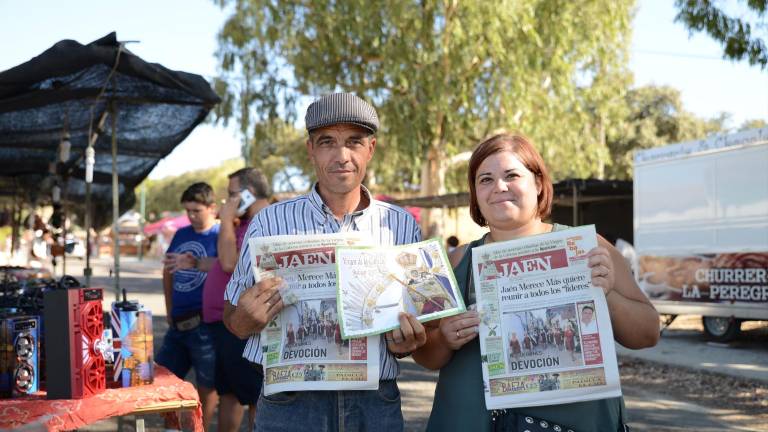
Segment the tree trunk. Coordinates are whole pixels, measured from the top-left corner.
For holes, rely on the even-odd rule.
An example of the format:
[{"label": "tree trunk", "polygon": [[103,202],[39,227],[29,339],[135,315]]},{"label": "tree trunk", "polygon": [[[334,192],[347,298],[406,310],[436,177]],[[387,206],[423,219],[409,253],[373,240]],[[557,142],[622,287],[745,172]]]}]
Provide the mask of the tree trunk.
[{"label": "tree trunk", "polygon": [[598,156],[596,177],[601,180],[605,179],[605,161],[603,155],[604,150],[607,154],[606,133],[604,117],[601,112],[599,119],[599,126],[598,131],[600,148],[600,152]]},{"label": "tree trunk", "polygon": [[[422,169],[420,196],[435,196],[445,194],[445,175],[446,169],[444,162],[445,158],[440,139],[436,138],[428,150]],[[441,235],[440,217],[442,217],[440,209],[422,209],[421,216],[421,225],[425,239]]]}]

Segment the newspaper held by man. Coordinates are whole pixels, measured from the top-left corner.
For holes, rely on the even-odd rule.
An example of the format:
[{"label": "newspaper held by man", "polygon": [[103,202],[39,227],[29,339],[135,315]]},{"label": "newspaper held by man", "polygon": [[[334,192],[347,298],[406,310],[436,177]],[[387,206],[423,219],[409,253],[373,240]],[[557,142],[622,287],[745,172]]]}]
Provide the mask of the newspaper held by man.
[{"label": "newspaper held by man", "polygon": [[379,337],[342,340],[337,312],[335,250],[336,246],[361,245],[371,244],[370,239],[358,232],[336,234],[275,236],[250,239],[250,248],[256,281],[277,276],[285,281],[279,289],[285,307],[261,333],[262,346],[264,350],[264,390],[266,395],[284,391],[377,389],[379,374]]},{"label": "newspaper held by man", "polygon": [[456,281],[441,242],[437,238],[413,244],[382,247],[338,247],[337,252],[338,284],[338,302],[341,321],[342,336],[346,338],[380,334],[399,327],[399,312],[410,313],[422,322],[458,314],[465,311],[464,303],[458,292]]},{"label": "newspaper held by man", "polygon": [[612,329],[605,296],[601,288],[592,285],[587,253],[598,245],[594,225],[588,225],[474,248],[472,252],[473,280],[481,321],[479,333],[486,404],[488,409],[549,405],[616,397],[621,395]]}]

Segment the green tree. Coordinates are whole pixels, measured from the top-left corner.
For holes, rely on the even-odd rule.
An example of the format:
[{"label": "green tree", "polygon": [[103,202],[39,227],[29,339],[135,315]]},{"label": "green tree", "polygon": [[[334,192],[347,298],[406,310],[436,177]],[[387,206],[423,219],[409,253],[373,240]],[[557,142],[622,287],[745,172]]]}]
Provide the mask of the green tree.
[{"label": "green tree", "polygon": [[765,120],[761,119],[750,119],[752,120],[746,120],[737,130],[741,131],[752,129],[761,128],[768,126],[768,124]]},{"label": "green tree", "polygon": [[728,116],[724,114],[712,119],[701,119],[683,109],[680,92],[672,87],[643,86],[629,91],[626,95],[626,117],[612,127],[607,140],[607,145],[612,156],[610,165],[606,168],[608,177],[616,179],[632,179],[633,154],[635,150],[650,148],[683,141],[705,138],[709,134],[721,131]]},{"label": "green tree", "polygon": [[[295,192],[293,177],[297,175],[304,177],[312,170],[305,146],[306,137],[301,131],[282,119],[270,119],[263,123],[255,125],[248,149],[248,158],[250,166],[259,167],[272,182],[275,191],[286,191]],[[298,170],[298,174],[293,171]]]},{"label": "green tree", "polygon": [[676,5],[679,10],[675,20],[684,24],[691,32],[705,32],[723,45],[724,57],[733,60],[747,59],[751,65],[758,65],[764,70],[768,65],[768,48],[764,40],[758,32],[765,34],[766,28],[765,16],[768,5],[768,0],[749,0],[740,3],[746,3],[747,10],[730,14],[717,6],[718,1],[706,0],[676,0]]},{"label": "green tree", "polygon": [[218,56],[221,62],[221,76],[216,87],[228,93],[218,115],[237,120],[252,149],[262,145],[278,117],[292,125],[302,98],[339,90],[355,92],[375,104],[383,123],[370,180],[390,191],[419,189],[423,196],[445,192],[446,159],[470,148],[495,128],[519,129],[532,137],[557,176],[604,176],[609,153],[606,143],[608,125],[621,116],[624,92],[630,82],[626,68],[632,0],[575,2],[568,0],[508,0],[485,2],[446,0],[392,0],[376,7],[366,0],[217,0],[220,5],[233,11],[220,32]]},{"label": "green tree", "polygon": [[[244,166],[242,159],[231,159],[223,162],[220,166],[211,168],[190,171],[180,175],[167,177],[156,180],[147,179],[142,183],[147,186],[146,217],[151,222],[160,218],[164,212],[182,212],[183,208],[180,202],[180,198],[184,190],[193,183],[202,181],[212,185],[217,201],[227,198],[228,174]],[[141,184],[135,190],[136,197],[140,196]],[[138,198],[133,210],[139,210]],[[154,214],[154,218],[150,220],[150,214]]]}]

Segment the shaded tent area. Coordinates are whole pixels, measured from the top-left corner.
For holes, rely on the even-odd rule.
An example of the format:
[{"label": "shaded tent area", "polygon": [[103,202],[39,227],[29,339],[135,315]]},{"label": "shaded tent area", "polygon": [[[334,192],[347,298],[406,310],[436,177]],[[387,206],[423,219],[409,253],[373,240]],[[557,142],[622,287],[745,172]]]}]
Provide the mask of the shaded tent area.
[{"label": "shaded tent area", "polygon": [[[158,64],[146,62],[132,53],[112,33],[87,45],[71,40],[63,40],[33,59],[0,74],[0,195],[14,196],[29,204],[44,204],[51,201],[51,188],[57,183],[61,189],[61,198],[70,209],[82,215],[86,198],[86,149],[91,142],[94,151],[91,226],[101,227],[111,223],[112,213],[113,172],[117,172],[120,213],[130,208],[135,204],[134,188],[144,179],[161,159],[169,154],[206,116],[219,99],[205,79],[197,75],[170,70]],[[69,143],[69,151],[62,151],[64,141]],[[113,167],[113,146],[116,151]]]},{"label": "shaded tent area", "polygon": [[556,183],[554,189],[554,195],[551,219],[555,222],[573,226],[594,224],[600,234],[613,244],[620,238],[631,243],[633,242],[633,181],[585,179],[570,179]]},{"label": "shaded tent area", "polygon": [[[633,189],[631,181],[586,179],[568,179],[553,184],[554,194],[551,221],[572,226],[595,224],[597,231],[612,243],[621,238],[632,243],[633,239]],[[438,196],[410,198],[391,201],[400,206],[410,206],[424,208],[452,208],[469,206],[469,192],[462,192]]]}]

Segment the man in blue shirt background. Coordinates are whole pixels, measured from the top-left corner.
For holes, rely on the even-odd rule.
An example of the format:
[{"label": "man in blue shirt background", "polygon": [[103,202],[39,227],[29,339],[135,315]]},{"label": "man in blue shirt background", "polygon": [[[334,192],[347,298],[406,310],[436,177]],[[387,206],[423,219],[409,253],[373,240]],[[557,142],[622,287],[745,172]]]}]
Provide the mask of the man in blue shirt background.
[{"label": "man in blue shirt background", "polygon": [[[215,363],[215,351],[212,331],[202,320],[202,302],[203,288],[207,274],[217,254],[217,242],[219,226],[216,222],[216,208],[213,191],[209,184],[201,182],[190,185],[182,194],[181,202],[187,213],[191,225],[178,230],[174,236],[164,259],[163,282],[167,317],[169,328],[156,359],[157,363],[167,368],[183,380],[191,368],[195,369],[197,388],[202,405],[204,426],[207,430],[217,404],[217,395],[214,389]],[[193,262],[192,269],[181,263]]]}]

